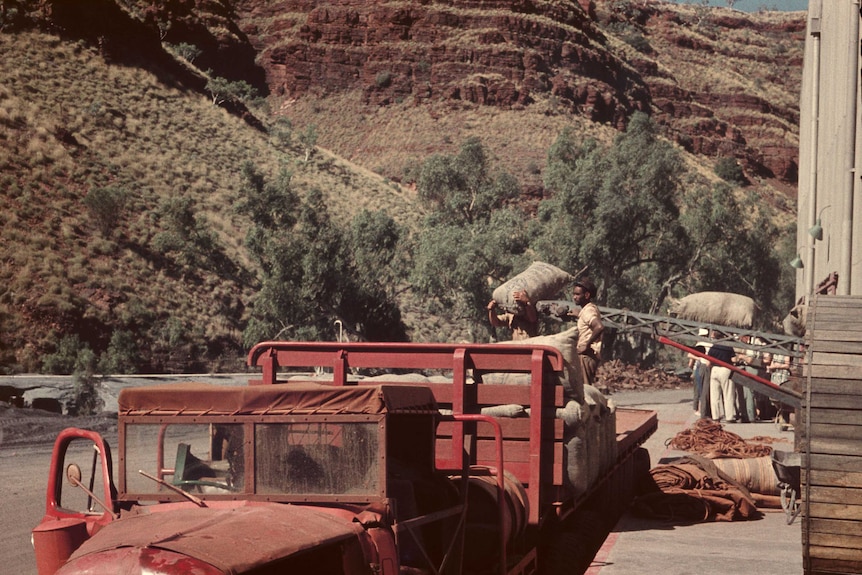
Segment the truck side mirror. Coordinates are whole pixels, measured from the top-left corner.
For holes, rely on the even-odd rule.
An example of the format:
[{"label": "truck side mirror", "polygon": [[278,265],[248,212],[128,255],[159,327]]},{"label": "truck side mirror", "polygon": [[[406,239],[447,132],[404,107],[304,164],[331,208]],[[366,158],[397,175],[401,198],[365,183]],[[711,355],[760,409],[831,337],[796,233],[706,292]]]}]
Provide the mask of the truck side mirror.
[{"label": "truck side mirror", "polygon": [[[94,503],[97,503],[101,509],[110,514],[113,518],[117,517],[109,505],[97,495],[89,488],[82,483],[82,473],[80,467],[75,463],[70,463],[66,469],[66,477],[69,484],[82,490],[86,493],[88,497],[86,505],[88,512],[95,512]],[[94,451],[98,454],[98,448],[94,445]],[[91,478],[91,486],[95,479]],[[96,456],[94,453],[94,460]]]}]

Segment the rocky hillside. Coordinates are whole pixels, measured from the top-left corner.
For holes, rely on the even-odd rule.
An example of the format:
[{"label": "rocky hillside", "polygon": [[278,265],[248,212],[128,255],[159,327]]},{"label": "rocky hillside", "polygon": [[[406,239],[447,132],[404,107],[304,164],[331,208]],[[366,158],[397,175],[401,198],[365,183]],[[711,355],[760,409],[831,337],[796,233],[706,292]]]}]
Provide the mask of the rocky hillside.
[{"label": "rocky hillside", "polygon": [[[409,185],[420,163],[434,153],[455,153],[468,137],[478,136],[497,162],[520,180],[526,201],[544,197],[543,172],[547,150],[564,127],[608,142],[638,109],[650,113],[685,151],[686,160],[709,178],[718,159],[737,158],[751,183],[742,193],[764,198],[792,218],[795,207],[798,105],[805,18],[803,13],[751,13],[642,0],[323,1],[297,0],[93,0],[76,4],[57,0],[5,0],[0,7],[0,219],[0,371],[34,370],[64,335],[75,334],[99,353],[111,347],[115,335],[149,333],[150,369],[220,369],[242,357],[239,340],[258,286],[255,265],[242,245],[249,221],[234,208],[242,193],[242,166],[250,161],[269,174],[288,164],[296,191],[322,190],[335,219],[346,222],[358,209],[387,210],[397,221],[415,226],[423,209]],[[206,86],[213,77],[249,83],[262,98],[218,107]],[[121,196],[122,206],[101,215],[84,201],[94,191]],[[319,150],[310,158],[296,136],[313,125]],[[438,325],[426,339],[447,339],[453,332]],[[413,314],[411,327],[434,324],[434,318]],[[283,138],[272,128],[285,118],[292,132]]]},{"label": "rocky hillside", "polygon": [[376,2],[285,0],[228,0],[148,2],[129,0],[120,11],[112,0],[101,0],[72,8],[64,2],[46,2],[52,24],[111,46],[129,42],[154,54],[153,38],[172,45],[189,44],[201,49],[194,65],[230,79],[243,79],[270,96],[270,107],[300,126],[314,124],[320,135],[319,144],[395,180],[409,179],[409,165],[435,152],[452,152],[467,137],[478,134],[528,187],[537,185],[547,146],[565,125],[578,125],[593,136],[606,127],[621,130],[634,110],[650,112],[685,150],[711,163],[720,158],[737,158],[752,181],[765,182],[770,189],[793,197],[797,173],[798,111],[806,13],[750,12],[652,0],[478,0],[469,2],[381,0]]},{"label": "rocky hillside", "polygon": [[[709,161],[729,157],[738,159],[751,180],[764,181],[776,192],[793,196],[797,169],[798,110],[805,13],[748,13],[645,0],[568,2],[532,0],[457,2],[377,2],[281,0],[266,2],[243,0],[234,4],[238,25],[255,50],[271,94],[282,104],[281,111],[298,124],[314,123],[320,131],[322,144],[349,158],[399,180],[411,159],[458,144],[469,135],[479,134],[527,185],[541,186],[539,175],[547,145],[565,124],[622,128],[634,110],[648,111],[666,127],[667,135],[688,151]],[[486,110],[491,107],[498,117],[491,119]]]}]

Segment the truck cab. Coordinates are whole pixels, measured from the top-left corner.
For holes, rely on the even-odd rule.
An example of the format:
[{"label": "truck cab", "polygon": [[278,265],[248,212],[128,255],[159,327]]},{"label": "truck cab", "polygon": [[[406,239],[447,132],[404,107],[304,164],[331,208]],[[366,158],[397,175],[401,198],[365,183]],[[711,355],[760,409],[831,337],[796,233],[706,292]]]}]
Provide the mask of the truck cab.
[{"label": "truck cab", "polygon": [[[312,383],[271,386],[229,387],[201,383],[165,385],[123,390],[119,399],[119,454],[116,477],[112,472],[107,446],[92,432],[68,430],[58,439],[48,513],[33,535],[38,557],[51,557],[61,573],[115,573],[116,564],[136,563],[151,573],[184,573],[192,565],[206,573],[242,573],[293,566],[323,573],[398,573],[402,563],[421,563],[423,551],[433,563],[441,560],[444,532],[451,538],[461,509],[457,492],[447,474],[434,469],[435,426],[439,413],[429,388],[418,386],[335,386]],[[422,551],[405,541],[396,554],[397,528],[425,544]],[[437,517],[412,531],[409,521],[433,511]],[[53,571],[40,560],[40,573]]]}]

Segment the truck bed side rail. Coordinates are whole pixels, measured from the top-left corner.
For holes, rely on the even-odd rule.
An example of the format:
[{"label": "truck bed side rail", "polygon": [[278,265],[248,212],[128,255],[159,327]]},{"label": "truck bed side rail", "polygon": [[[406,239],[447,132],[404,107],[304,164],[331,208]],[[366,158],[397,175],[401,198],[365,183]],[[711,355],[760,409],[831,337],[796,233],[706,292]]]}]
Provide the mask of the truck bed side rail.
[{"label": "truck bed side rail", "polygon": [[[546,346],[529,346],[482,344],[428,344],[360,342],[354,343],[320,342],[263,342],[253,346],[248,355],[248,365],[263,368],[263,379],[259,383],[269,384],[276,383],[276,372],[279,367],[297,368],[322,366],[332,368],[334,376],[334,383],[344,385],[350,368],[423,369],[453,370],[453,379],[464,378],[468,369],[487,371],[508,371],[529,373],[536,372],[540,375],[543,369],[563,370],[563,357],[557,349]],[[541,350],[541,363],[548,361],[547,367],[534,365],[533,350]]]}]

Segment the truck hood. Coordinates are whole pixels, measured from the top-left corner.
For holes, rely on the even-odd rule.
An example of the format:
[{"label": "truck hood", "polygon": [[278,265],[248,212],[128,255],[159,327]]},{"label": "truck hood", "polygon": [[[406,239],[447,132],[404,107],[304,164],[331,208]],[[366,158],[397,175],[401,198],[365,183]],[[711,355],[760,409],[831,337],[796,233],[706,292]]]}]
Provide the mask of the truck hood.
[{"label": "truck hood", "polygon": [[82,545],[72,554],[67,565],[71,567],[77,559],[124,548],[135,553],[145,549],[157,549],[170,551],[208,563],[225,573],[240,573],[301,552],[359,536],[364,531],[359,523],[312,508],[283,504],[262,504],[215,508],[179,507],[168,510],[159,504],[149,513],[146,508],[126,515],[108,524]]}]

